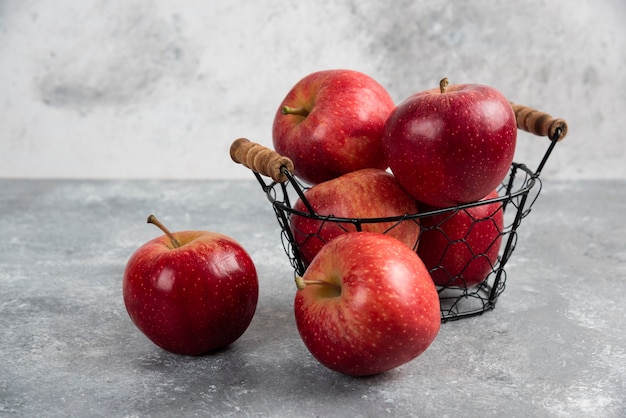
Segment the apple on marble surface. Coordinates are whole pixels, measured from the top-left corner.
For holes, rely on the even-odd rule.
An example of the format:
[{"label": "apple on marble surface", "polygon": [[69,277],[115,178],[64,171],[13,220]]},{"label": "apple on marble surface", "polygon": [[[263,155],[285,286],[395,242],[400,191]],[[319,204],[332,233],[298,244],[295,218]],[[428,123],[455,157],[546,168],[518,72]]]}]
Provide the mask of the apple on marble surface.
[{"label": "apple on marble surface", "polygon": [[255,266],[251,258],[242,246],[233,239],[222,234],[206,231],[183,231],[172,233],[151,214],[147,221],[156,225],[166,233],[144,244],[133,253],[126,266],[123,277],[123,295],[125,306],[130,317],[139,330],[158,346],[173,353],[192,356],[204,354],[227,346],[237,340],[248,328],[256,309],[258,298],[258,280]]},{"label": "apple on marble surface", "polygon": [[350,376],[362,376],[378,374],[400,366],[414,359],[423,353],[435,339],[440,329],[440,303],[436,289],[427,269],[414,251],[398,240],[387,235],[369,232],[358,232],[339,236],[322,248],[302,277],[296,279],[299,289],[295,295],[294,308],[297,328],[306,347],[319,362],[330,369]]},{"label": "apple on marble surface", "polygon": [[387,90],[370,76],[357,71],[345,69],[332,69],[311,73],[297,82],[282,101],[274,117],[272,132],[274,148],[278,153],[291,159],[294,163],[294,172],[297,177],[310,184],[316,184],[362,168],[387,168],[382,147],[382,136],[385,122],[395,105]]}]

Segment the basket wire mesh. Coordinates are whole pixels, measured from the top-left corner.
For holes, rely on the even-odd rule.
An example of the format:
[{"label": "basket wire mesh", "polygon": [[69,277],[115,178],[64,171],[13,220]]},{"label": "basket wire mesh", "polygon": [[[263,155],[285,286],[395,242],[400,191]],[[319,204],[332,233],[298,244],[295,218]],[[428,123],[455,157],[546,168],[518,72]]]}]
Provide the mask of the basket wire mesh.
[{"label": "basket wire mesh", "polygon": [[[497,198],[446,208],[431,210],[419,213],[383,218],[346,218],[317,214],[307,199],[306,192],[310,186],[303,183],[285,166],[281,166],[280,171],[287,181],[272,181],[263,177],[259,172],[252,170],[272,206],[281,231],[280,236],[283,247],[296,276],[302,276],[309,262],[302,257],[299,245],[290,226],[292,216],[305,216],[327,223],[342,225],[345,230],[360,231],[366,223],[386,222],[390,223],[390,229],[402,222],[422,222],[429,217],[440,216],[445,213],[452,214],[478,206],[490,204],[497,204],[504,214],[504,226],[499,232],[500,246],[496,261],[490,264],[488,273],[482,282],[474,286],[458,285],[458,279],[454,286],[444,285],[437,286],[440,300],[442,322],[475,316],[495,308],[498,297],[504,292],[507,279],[505,267],[516,247],[518,239],[517,231],[523,219],[528,216],[542,188],[540,174],[555,146],[565,134],[566,129],[557,127],[549,137],[549,145],[537,167],[534,171],[524,164],[513,162],[506,177],[497,190],[498,194]],[[293,204],[298,198],[303,202],[308,211],[295,210]],[[426,229],[422,228],[413,250],[418,248],[419,240]],[[462,243],[462,238],[450,241],[450,245]],[[486,256],[480,253],[472,255],[474,259]],[[442,267],[433,267],[431,273]]]}]

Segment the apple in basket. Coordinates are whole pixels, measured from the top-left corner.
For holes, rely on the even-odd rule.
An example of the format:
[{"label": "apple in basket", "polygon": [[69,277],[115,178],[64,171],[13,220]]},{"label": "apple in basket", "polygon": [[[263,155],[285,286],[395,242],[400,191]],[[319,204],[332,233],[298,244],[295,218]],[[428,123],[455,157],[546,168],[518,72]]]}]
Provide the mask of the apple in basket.
[{"label": "apple in basket", "polygon": [[[305,192],[305,197],[316,215],[338,217],[351,219],[360,218],[379,218],[399,216],[417,213],[418,209],[417,203],[399,184],[392,174],[380,169],[368,168],[348,173],[336,178],[313,186]],[[304,265],[308,265],[324,245],[334,238],[345,233],[357,231],[356,225],[349,222],[334,222],[305,215],[293,214],[290,218],[290,229]],[[404,220],[400,222],[381,222],[361,223],[362,231],[386,233],[401,241],[410,248],[415,249],[420,229],[419,223],[415,220]],[[306,214],[311,213],[303,200],[299,198],[292,208]]]},{"label": "apple in basket", "polygon": [[302,277],[296,279],[299,289],[295,295],[294,309],[297,328],[306,347],[321,364],[340,373],[357,376],[378,374],[409,362],[424,352],[435,339],[440,329],[441,315],[439,297],[428,271],[416,253],[404,244],[392,237],[378,233],[360,232],[343,235],[333,240],[320,251]]},{"label": "apple in basket", "polygon": [[[422,231],[417,252],[429,270],[435,284],[441,286],[471,287],[481,283],[493,269],[496,264],[501,244],[504,225],[502,202],[494,202],[472,207],[425,217],[420,219]],[[497,192],[493,191],[484,200],[495,199],[499,198]],[[427,211],[426,207],[422,209],[423,213]]]},{"label": "apple in basket", "polygon": [[165,234],[146,243],[135,251],[130,258],[125,269],[123,279],[123,296],[126,309],[132,321],[150,340],[163,349],[177,354],[190,355],[199,355],[227,346],[239,338],[249,326],[255,312],[258,298],[258,283],[255,265],[246,251],[233,239],[221,234],[205,231],[183,231],[171,233],[152,215],[147,220],[163,230]]},{"label": "apple in basket", "polygon": [[492,87],[476,84],[465,84],[449,85],[445,77],[438,88],[417,93],[409,97],[396,107],[386,123],[383,139],[383,144],[391,170],[403,187],[419,201],[435,207],[447,207],[480,200],[497,187],[507,174],[514,156],[517,134],[517,124],[512,105],[501,93]]},{"label": "apple in basket", "polygon": [[277,111],[273,123],[273,146],[278,153],[291,159],[295,167],[294,175],[310,184],[316,184],[362,168],[372,168],[387,169],[387,164],[384,157],[381,139],[385,122],[395,105],[387,91],[376,81],[367,75],[357,71],[344,69],[335,69],[315,72],[306,76],[296,83],[284,98]]}]

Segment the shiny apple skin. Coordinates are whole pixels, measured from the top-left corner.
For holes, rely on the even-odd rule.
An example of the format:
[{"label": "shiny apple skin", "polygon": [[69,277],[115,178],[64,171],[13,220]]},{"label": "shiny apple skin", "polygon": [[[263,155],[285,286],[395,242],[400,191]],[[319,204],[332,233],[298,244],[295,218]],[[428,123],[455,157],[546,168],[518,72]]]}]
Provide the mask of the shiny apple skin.
[{"label": "shiny apple skin", "polygon": [[232,238],[217,233],[202,231],[181,231],[173,234],[183,245],[174,249],[170,240],[165,236],[158,237],[144,244],[129,259],[123,276],[123,296],[125,305],[132,321],[149,339],[165,350],[182,355],[201,355],[227,346],[237,340],[247,329],[254,315],[258,299],[258,280],[255,266],[249,254]]},{"label": "shiny apple skin", "polygon": [[[452,286],[466,288],[478,285],[486,279],[496,265],[504,231],[504,216],[501,201],[472,207],[456,212],[449,212],[423,218],[421,222],[423,228],[417,253],[430,271],[435,284],[439,286]],[[483,200],[498,198],[498,193],[494,191]],[[424,213],[429,209],[423,208]]]},{"label": "shiny apple skin", "polygon": [[440,329],[440,304],[437,291],[427,270],[415,252],[396,239],[382,234],[367,232],[358,232],[343,235],[333,240],[321,250],[303,276],[304,280],[315,281],[320,280],[341,287],[339,292],[334,287],[312,284],[297,291],[294,306],[297,327],[305,345],[313,356],[322,364],[330,369],[347,375],[362,376],[378,374],[400,366],[414,359],[424,352],[434,341]]},{"label": "shiny apple skin", "polygon": [[[305,196],[318,215],[331,215],[350,219],[361,218],[384,218],[418,213],[418,206],[415,200],[405,191],[391,174],[379,169],[370,168],[355,171],[316,185],[306,191]],[[306,267],[324,245],[339,235],[356,231],[355,224],[330,222],[298,215],[291,215],[290,226],[294,239],[298,246],[301,258]],[[411,248],[416,248],[420,227],[418,221],[406,220],[401,222],[385,222],[365,223],[361,225],[363,231],[386,233],[398,239]],[[302,200],[298,199],[294,206],[295,210],[307,213],[308,211]]]},{"label": "shiny apple skin", "polygon": [[502,93],[491,87],[478,84],[459,84],[448,86],[445,94],[438,88],[414,94],[398,105],[386,122],[383,144],[391,170],[398,180],[415,199],[431,206],[442,208],[478,201],[497,187],[507,175],[514,157],[517,137],[517,122],[511,105]]},{"label": "shiny apple skin", "polygon": [[[293,160],[295,175],[309,184],[317,184],[363,168],[373,168],[386,169],[387,165],[382,148],[382,136],[385,122],[395,105],[391,97],[384,87],[371,77],[358,71],[343,69],[332,69],[312,73],[299,80],[286,95],[276,112],[272,128],[273,146],[278,153]],[[302,107],[311,112],[306,116],[281,113],[283,106],[295,108]]]}]

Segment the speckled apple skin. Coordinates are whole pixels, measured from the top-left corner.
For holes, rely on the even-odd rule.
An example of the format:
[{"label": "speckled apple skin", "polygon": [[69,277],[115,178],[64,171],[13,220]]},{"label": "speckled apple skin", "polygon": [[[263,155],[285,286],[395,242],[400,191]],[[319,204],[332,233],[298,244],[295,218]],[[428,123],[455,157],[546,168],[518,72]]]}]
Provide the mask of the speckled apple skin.
[{"label": "speckled apple skin", "polygon": [[[497,259],[501,245],[504,226],[502,202],[495,202],[465,209],[422,218],[421,223],[423,228],[417,252],[430,272],[435,284],[441,286],[471,287],[483,282],[492,271]],[[494,191],[484,198],[485,200],[498,198],[498,193]]]},{"label": "speckled apple skin", "polygon": [[183,246],[173,249],[170,239],[165,236],[158,237],[146,243],[136,250],[130,258],[125,269],[123,279],[123,296],[126,308],[132,321],[150,340],[163,349],[177,354],[190,355],[199,355],[227,346],[239,338],[249,326],[256,309],[258,298],[258,280],[255,266],[251,258],[241,245],[231,238],[218,233],[198,231],[183,231],[172,234]]},{"label": "speckled apple skin", "polygon": [[414,359],[424,352],[436,338],[440,328],[440,304],[437,291],[426,268],[415,252],[399,241],[386,235],[366,232],[341,235],[323,248],[304,274],[303,279],[313,281],[320,280],[341,286],[340,294],[324,285],[308,285],[296,294],[294,306],[297,327],[305,345],[314,357],[324,366],[341,373],[354,376],[374,375],[396,368]]},{"label": "speckled apple skin", "polygon": [[514,156],[517,137],[516,119],[511,105],[502,93],[492,87],[476,84],[458,84],[449,86],[444,94],[437,88],[414,94],[397,106],[388,119],[383,136],[383,145],[390,168],[401,184],[419,201],[434,207],[447,207],[480,200],[497,187],[507,175]]},{"label": "speckled apple skin", "polygon": [[[310,184],[317,184],[356,170],[369,167],[386,169],[387,165],[382,147],[382,136],[385,122],[395,105],[387,90],[368,75],[352,70],[334,69],[320,71],[309,74],[296,83],[284,98],[276,112],[272,130],[274,148],[279,154],[289,157],[294,163],[294,173],[302,180]],[[282,114],[281,110],[283,106],[302,107],[310,112],[307,117],[291,114]]]},{"label": "speckled apple skin", "polygon": [[[383,170],[371,168],[358,170],[316,185],[306,191],[305,196],[318,215],[331,215],[350,219],[359,218],[382,218],[418,213],[418,204],[400,185],[393,175]],[[306,267],[327,242],[340,235],[357,230],[353,224],[329,222],[293,214],[290,219],[290,226],[294,239],[298,246],[301,258]],[[406,220],[401,222],[379,222],[362,224],[362,231],[385,233],[398,239],[411,248],[416,248],[420,227],[418,221]],[[307,213],[308,211],[302,200],[298,199],[294,205],[294,209]]]}]

